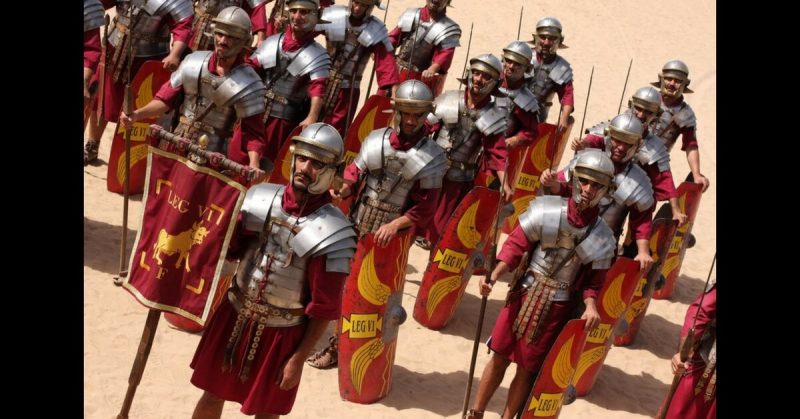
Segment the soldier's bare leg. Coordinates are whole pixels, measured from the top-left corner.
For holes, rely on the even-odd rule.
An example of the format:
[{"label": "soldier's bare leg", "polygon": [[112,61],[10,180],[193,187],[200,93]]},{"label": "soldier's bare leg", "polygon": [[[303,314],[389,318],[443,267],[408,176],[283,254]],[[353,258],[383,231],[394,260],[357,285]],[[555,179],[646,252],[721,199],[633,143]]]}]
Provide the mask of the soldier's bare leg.
[{"label": "soldier's bare leg", "polygon": [[205,390],[197,404],[193,413],[192,419],[219,419],[221,416],[224,404],[224,400],[219,398],[208,392]]},{"label": "soldier's bare leg", "polygon": [[510,363],[510,360],[503,356],[496,353],[493,353],[483,372],[481,377],[473,406],[474,410],[478,412],[484,412],[491,398],[499,386]]},{"label": "soldier's bare leg", "polygon": [[536,375],[535,373],[530,373],[518,365],[516,371],[515,376],[510,385],[509,390],[507,404],[502,417],[505,419],[511,419],[515,417],[517,413],[525,402],[534,383]]},{"label": "soldier's bare leg", "polygon": [[96,112],[91,112],[89,120],[89,130],[87,142],[85,145],[85,165],[93,161],[97,158],[97,152],[99,148],[100,140],[108,122],[101,118],[99,122]]},{"label": "soldier's bare leg", "polygon": [[256,414],[255,417],[255,419],[278,419],[280,416],[281,415],[271,414]]}]

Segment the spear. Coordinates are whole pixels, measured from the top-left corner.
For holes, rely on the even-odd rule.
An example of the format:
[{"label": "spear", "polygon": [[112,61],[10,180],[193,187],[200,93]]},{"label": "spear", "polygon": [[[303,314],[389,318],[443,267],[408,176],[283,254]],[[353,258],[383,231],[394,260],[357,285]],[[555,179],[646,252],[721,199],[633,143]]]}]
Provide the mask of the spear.
[{"label": "spear", "polygon": [[524,8],[524,4],[521,8],[519,19],[518,28],[516,39],[518,40],[520,38],[522,21]]},{"label": "spear", "polygon": [[625,94],[626,89],[631,69],[632,65],[633,59],[631,59],[628,68],[626,77],[625,82],[619,104],[617,114],[619,114],[621,110],[621,108]]},{"label": "spear", "polygon": [[[477,355],[477,351],[479,346],[488,296],[482,296],[475,336],[473,342],[473,347],[469,369],[468,380],[465,391],[465,396],[462,407],[462,418],[466,415],[467,409],[469,404]],[[488,283],[496,262],[497,242],[496,235],[500,225],[511,212],[513,212],[513,206],[509,212],[508,206],[498,208],[494,225],[494,234],[486,236],[492,238],[493,242],[488,255],[488,261],[485,275]],[[502,198],[502,189],[500,197]]]},{"label": "spear", "polygon": [[593,65],[590,77],[589,83],[586,100],[584,110],[584,114],[583,114],[581,127],[579,133],[579,135],[583,135],[583,133],[586,115],[588,107],[588,103],[590,95],[593,77],[594,67]]},{"label": "spear", "polygon": [[[376,73],[375,62],[373,58],[373,67],[371,72],[367,90],[366,93],[365,101],[369,98],[371,90],[371,87]],[[385,24],[388,12],[388,8],[391,0],[387,0],[386,7],[384,11],[383,23]]]},{"label": "spear", "polygon": [[[686,338],[683,342],[680,349],[680,360],[682,363],[687,361],[690,352],[694,345],[695,327],[698,315],[702,309],[702,303],[706,294],[704,291],[700,299],[697,310]],[[662,408],[657,415],[657,419],[664,419],[668,410],[675,392],[682,378],[682,374],[675,374],[665,402]],[[716,252],[715,254],[705,283],[704,290],[707,288],[716,260]]]},{"label": "spear", "polygon": [[[420,21],[420,13],[416,14],[415,17],[416,21],[416,25],[412,24],[412,28],[415,28],[414,36],[412,42],[410,54],[408,60],[408,68],[409,72],[413,72],[414,70],[412,62],[414,57],[414,52],[418,37]],[[421,79],[421,73],[420,76]],[[419,70],[421,69],[416,69]]]},{"label": "spear", "polygon": [[[124,178],[123,193],[123,214],[121,238],[119,266],[119,277],[123,278],[127,276],[126,258],[127,254],[127,234],[130,176],[131,134],[133,127],[125,130],[124,138],[125,152]],[[124,93],[124,110],[127,115],[131,115],[133,111],[131,80],[132,65],[133,59],[133,28],[131,25],[129,35],[130,39],[127,52],[128,57],[127,62],[126,81]],[[133,3],[131,3],[131,12],[130,16],[133,16]]]},{"label": "spear", "polygon": [[[465,62],[462,71],[462,77],[467,77],[465,73],[466,72],[466,68],[469,60],[469,54],[471,46],[471,42],[473,30],[474,22],[471,22],[470,31],[468,42],[468,49],[467,47]],[[459,90],[460,92],[460,88],[459,86]]]}]

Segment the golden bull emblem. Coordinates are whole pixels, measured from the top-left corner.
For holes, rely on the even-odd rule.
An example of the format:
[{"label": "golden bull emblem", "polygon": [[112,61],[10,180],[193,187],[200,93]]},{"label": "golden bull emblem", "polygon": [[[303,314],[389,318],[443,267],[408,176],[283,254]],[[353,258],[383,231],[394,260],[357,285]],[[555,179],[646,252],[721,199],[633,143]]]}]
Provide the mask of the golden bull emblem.
[{"label": "golden bull emblem", "polygon": [[206,227],[198,225],[200,223],[194,223],[191,228],[176,235],[170,235],[166,230],[162,228],[159,233],[158,238],[153,247],[153,254],[152,258],[156,260],[161,267],[163,263],[161,257],[161,253],[171,256],[178,252],[179,256],[175,264],[175,268],[180,268],[182,262],[184,262],[186,272],[190,272],[189,259],[189,254],[192,247],[201,244],[208,233]]}]

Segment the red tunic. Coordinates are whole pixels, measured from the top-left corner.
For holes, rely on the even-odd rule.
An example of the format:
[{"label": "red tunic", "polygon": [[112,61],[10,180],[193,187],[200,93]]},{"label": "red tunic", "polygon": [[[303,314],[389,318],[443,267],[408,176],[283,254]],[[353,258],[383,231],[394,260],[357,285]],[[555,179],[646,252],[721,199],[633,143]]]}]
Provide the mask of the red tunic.
[{"label": "red tunic", "polygon": [[[443,233],[448,221],[460,202],[474,186],[474,181],[458,182],[449,180],[445,177],[443,181],[442,189],[438,200],[437,209],[432,222],[426,232],[425,237],[431,244],[435,244]],[[486,136],[479,132],[483,150],[483,153],[477,169],[485,173],[491,172],[504,171],[508,154],[505,143],[505,138],[503,134],[497,134]],[[475,109],[480,109],[489,103],[491,96],[487,95],[482,101],[475,104]],[[436,131],[439,127],[437,123],[431,131]],[[464,91],[465,101],[469,91]]]},{"label": "red tunic", "polygon": [[[341,88],[338,92],[335,105],[330,114],[325,116],[324,122],[333,125],[344,139],[348,113],[348,109],[350,109],[350,123],[355,117],[360,96],[360,88]],[[386,50],[386,47],[383,42],[378,42],[365,51],[364,54],[374,56],[378,87],[381,89],[386,89],[399,82],[399,75],[394,55]],[[351,16],[350,21],[350,25],[358,26],[362,23],[355,20]]]},{"label": "red tunic", "polygon": [[[409,192],[407,208],[403,213],[414,225],[415,230],[414,235],[423,235],[428,227],[431,219],[436,209],[436,205],[440,194],[441,189],[421,189],[419,181],[415,181],[413,186]],[[389,138],[391,146],[395,149],[403,151],[407,150],[414,146],[419,140],[428,134],[429,126],[425,126],[415,135],[409,139],[404,139],[397,135],[396,131],[392,131]],[[344,173],[344,179],[353,182],[357,181],[363,173],[353,161],[346,169]]]},{"label": "red tunic", "polygon": [[[259,153],[259,156],[263,155],[266,147],[266,142],[262,122],[264,113],[262,112],[240,120],[234,125],[232,138],[228,147],[228,158],[244,165],[249,165],[249,158],[246,151],[255,151]],[[161,87],[154,98],[163,102],[171,108],[175,106],[175,99],[183,89],[182,85],[174,89],[168,80]],[[213,51],[209,60],[208,69],[212,74],[219,75],[216,69],[216,55]],[[231,68],[244,64],[244,59],[240,56]]]},{"label": "red tunic", "polygon": [[[125,80],[114,84],[112,71],[109,69],[105,72],[104,91],[103,118],[108,121],[117,123],[124,99],[124,94]],[[177,22],[175,22],[171,15],[165,15],[161,22],[169,26],[173,42],[180,41],[187,43],[191,28],[193,16],[189,16]],[[131,79],[133,79],[141,66],[145,61],[152,60],[162,60],[166,55],[146,57],[135,57],[131,65]],[[106,53],[108,57],[112,57],[116,49],[109,43]],[[94,82],[98,77],[97,72],[91,81]]]},{"label": "red tunic", "polygon": [[[538,371],[552,345],[563,327],[570,318],[575,301],[553,302],[548,315],[541,320],[543,327],[537,340],[528,343],[526,334],[521,339],[517,339],[513,329],[514,322],[528,295],[524,294],[519,297],[511,299],[501,310],[494,327],[488,344],[490,348],[531,373]],[[496,259],[508,264],[511,270],[516,269],[525,251],[532,251],[538,242],[530,242],[521,227],[517,225],[507,239]],[[581,298],[597,298],[604,281],[607,269],[591,269],[591,263],[581,266],[569,290],[582,290]],[[599,211],[596,207],[588,209],[581,214],[577,210],[573,200],[569,197],[567,214],[569,223],[580,228],[588,225],[596,220]]]},{"label": "red tunic", "polygon": [[[447,74],[448,71],[452,63],[455,47],[442,49],[440,45],[436,45],[433,50],[432,63],[436,63],[441,67],[438,71],[439,74]],[[400,27],[398,26],[389,33],[389,37],[392,44],[395,49],[399,48],[403,35]],[[431,21],[431,14],[427,6],[422,8],[420,14],[420,21],[425,22]],[[424,70],[431,66],[429,64],[424,68],[420,68],[420,70]],[[440,15],[444,18],[446,11]]]},{"label": "red tunic", "polygon": [[[705,381],[705,385],[701,384],[701,390],[695,395],[695,388],[702,378],[707,365],[699,354],[695,353],[690,360],[689,368],[682,376],[672,399],[665,417],[667,419],[676,419],[693,418],[716,419],[716,385],[709,386],[711,375],[715,374],[716,366],[708,372],[709,377]],[[687,337],[696,316],[695,331],[695,342],[698,342],[708,328],[712,321],[716,319],[716,286],[706,294],[700,307],[700,296],[692,303],[687,311],[683,327],[681,331],[681,337]],[[710,394],[710,400],[705,400],[707,390]]]},{"label": "red tunic", "polygon": [[[281,373],[281,367],[291,356],[300,344],[305,334],[307,322],[293,327],[265,327],[247,381],[243,382],[239,379],[238,368],[223,372],[222,367],[225,348],[236,320],[237,314],[226,297],[209,322],[190,365],[195,370],[190,381],[196,386],[226,400],[242,403],[241,412],[247,415],[262,414],[288,414],[292,409],[299,385],[287,391],[281,390],[276,383]],[[305,313],[310,317],[328,320],[338,319],[341,309],[341,297],[346,274],[325,271],[325,255],[310,259],[308,264],[304,299],[307,303]],[[292,187],[288,185],[282,198],[282,208],[288,213],[294,215],[307,215],[330,201],[330,194],[311,195],[301,214],[299,205],[294,198]]]}]

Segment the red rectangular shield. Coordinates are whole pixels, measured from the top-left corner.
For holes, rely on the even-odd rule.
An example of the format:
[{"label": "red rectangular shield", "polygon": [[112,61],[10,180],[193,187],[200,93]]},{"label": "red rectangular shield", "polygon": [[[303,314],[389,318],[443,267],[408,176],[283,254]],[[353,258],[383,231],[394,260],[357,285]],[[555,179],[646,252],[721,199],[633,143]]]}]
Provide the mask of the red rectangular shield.
[{"label": "red rectangular shield", "polygon": [[[147,129],[151,123],[157,122],[164,127],[169,125],[163,122],[169,120],[171,113],[158,118],[150,118],[135,122],[131,130],[130,173],[129,194],[142,194],[144,183],[148,145],[154,145],[158,143],[147,137]],[[163,84],[169,80],[169,72],[163,68],[161,61],[155,60],[150,60],[143,63],[133,80],[131,90],[134,102],[134,109],[138,109],[150,102]],[[121,124],[117,124],[108,160],[107,181],[107,190],[116,193],[123,193],[125,178],[125,127]]]},{"label": "red rectangular shield", "polygon": [[246,190],[243,186],[209,168],[199,166],[185,158],[150,146],[148,156],[146,186],[143,197],[144,205],[141,227],[138,233],[129,264],[130,272],[123,285],[140,303],[150,308],[174,313],[203,325],[209,315],[227,250]]}]

